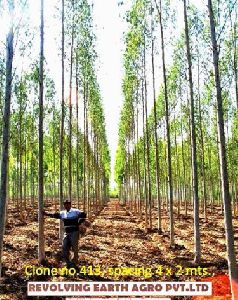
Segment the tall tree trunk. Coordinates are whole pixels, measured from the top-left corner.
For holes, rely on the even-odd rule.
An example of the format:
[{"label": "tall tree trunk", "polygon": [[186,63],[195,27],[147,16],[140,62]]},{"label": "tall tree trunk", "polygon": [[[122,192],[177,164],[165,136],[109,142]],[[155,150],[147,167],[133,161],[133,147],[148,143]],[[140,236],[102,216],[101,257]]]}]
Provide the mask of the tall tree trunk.
[{"label": "tall tree trunk", "polygon": [[71,42],[71,49],[70,68],[70,73],[69,92],[69,161],[69,186],[69,200],[72,201],[72,81],[73,63],[73,59],[74,39],[74,0],[72,2],[72,8],[73,12],[72,23]]},{"label": "tall tree trunk", "polygon": [[78,70],[78,58],[76,58],[76,78],[75,76],[76,84],[76,136],[77,134],[76,139],[76,181],[77,199],[77,204],[79,208],[80,203],[79,202],[79,123],[79,115],[78,111],[79,95],[78,87],[79,89],[78,75],[79,77]]},{"label": "tall tree trunk", "polygon": [[[10,109],[12,89],[12,74],[13,52],[13,21],[12,21],[6,41],[6,77],[5,96],[5,100],[3,120],[3,133],[2,148],[1,167],[1,171],[0,194],[0,276],[2,276],[2,264],[3,244],[3,240],[5,228],[6,207],[7,197],[7,187],[8,167],[9,145],[9,139],[10,117]],[[9,1],[9,10],[12,18],[14,7],[14,3],[11,1]]]},{"label": "tall tree trunk", "polygon": [[177,211],[178,215],[178,219],[180,217],[181,203],[180,183],[180,177],[181,179],[180,172],[180,168],[179,157],[178,150],[177,135],[176,120],[174,120],[175,129],[174,130],[174,134],[175,152],[176,168],[175,173],[176,171],[176,175],[177,181],[176,179],[177,191],[177,206],[178,210]]},{"label": "tall tree trunk", "polygon": [[[62,96],[61,103],[61,119],[60,140],[60,149],[59,154],[60,164],[59,193],[60,209],[63,209],[63,189],[64,183],[63,172],[63,168],[64,148],[64,125],[65,111],[64,90],[64,55],[65,57],[64,42],[65,37],[64,28],[64,0],[62,0],[62,46],[61,53],[62,73],[62,88],[61,92],[62,92],[61,98]],[[63,236],[63,223],[61,220],[60,222],[59,239],[62,240]]]},{"label": "tall tree trunk", "polygon": [[[34,159],[33,152],[32,150],[31,157],[31,182],[32,204],[33,209],[35,206],[35,188],[34,167]],[[32,120],[31,131],[32,138],[34,135],[34,124]],[[33,141],[31,145],[32,147],[33,150]]]},{"label": "tall tree trunk", "polygon": [[[212,172],[209,173],[210,190],[210,199],[211,213],[213,213],[214,207],[214,198],[213,196],[214,186]],[[210,171],[212,168],[212,163],[211,153],[212,149],[211,151],[211,146],[208,142],[208,167]]]},{"label": "tall tree trunk", "polygon": [[[151,207],[152,198],[151,195],[151,185],[150,166],[150,150],[149,131],[148,118],[147,99],[147,84],[146,71],[146,67],[145,44],[144,47],[144,56],[143,63],[144,75],[143,73],[144,81],[144,93],[145,117],[146,141],[146,146],[147,170],[147,174],[148,182],[147,180],[148,186],[148,197],[149,221],[149,229],[153,228],[152,227]],[[144,38],[144,44],[145,42],[145,36]]]},{"label": "tall tree trunk", "polygon": [[[20,99],[19,116],[19,167],[20,171],[19,176],[19,184],[20,208],[20,219],[23,220],[23,193],[22,189],[23,185],[22,178],[23,177],[22,173],[22,151],[23,147],[22,142],[22,133],[24,132],[22,129],[22,114],[23,116],[22,109],[22,94],[20,91]],[[21,89],[22,91],[22,86]]]},{"label": "tall tree trunk", "polygon": [[200,131],[201,145],[201,149],[202,167],[202,177],[203,195],[203,206],[204,218],[206,222],[207,220],[207,194],[206,179],[205,160],[205,156],[204,137],[202,121],[202,111],[201,106],[200,87],[200,71],[199,52],[198,54],[198,97],[199,115],[199,125]]},{"label": "tall tree trunk", "polygon": [[156,0],[155,0],[157,9],[158,11],[160,24],[161,42],[162,55],[163,77],[164,88],[165,110],[166,127],[167,149],[167,164],[168,180],[167,184],[168,188],[168,200],[169,208],[170,230],[170,246],[174,246],[174,226],[173,205],[173,194],[172,173],[171,151],[170,125],[169,114],[169,102],[168,98],[167,81],[166,68],[165,57],[164,36],[163,26],[162,15],[162,5],[161,0],[160,1],[160,6],[158,6]]},{"label": "tall tree trunk", "polygon": [[[236,22],[235,21],[234,26],[233,24],[234,30],[232,30],[232,34],[233,50],[233,68],[235,84],[235,89],[236,107],[238,111],[238,74],[237,57],[237,26],[238,26]],[[237,14],[236,16],[236,20],[237,20]]]},{"label": "tall tree trunk", "polygon": [[85,80],[84,78],[83,89],[84,89],[83,93],[84,113],[84,118],[83,133],[84,131],[83,138],[83,209],[85,212],[86,206],[86,171],[86,85]]},{"label": "tall tree trunk", "polygon": [[38,258],[40,263],[44,262],[45,256],[45,250],[44,229],[44,218],[43,214],[44,202],[44,179],[43,156],[43,96],[44,84],[43,79],[44,72],[43,68],[44,58],[44,0],[41,0],[41,17],[40,40],[40,57],[39,80],[39,144],[38,177],[38,233]]},{"label": "tall tree trunk", "polygon": [[88,211],[89,215],[91,214],[92,206],[94,207],[97,199],[98,197],[98,182],[97,177],[98,179],[98,161],[97,157],[98,153],[97,138],[97,136],[95,132],[93,139],[95,157],[93,161],[93,165],[92,168],[94,171],[94,194],[92,200],[91,202],[90,200],[90,205],[88,207]]},{"label": "tall tree trunk", "polygon": [[[56,147],[55,147],[56,145],[55,140],[56,142],[55,131],[56,131],[55,124],[53,124],[52,141],[53,163],[53,200],[55,208],[55,211],[57,207],[56,204],[56,182],[55,178],[56,170]],[[55,106],[54,104],[53,111],[53,121],[55,118]]]},{"label": "tall tree trunk", "polygon": [[[140,155],[139,146],[137,149],[137,173],[138,181],[137,183],[139,192],[138,197],[139,195],[138,202],[138,210],[140,217],[141,215],[141,203],[142,199],[141,180],[141,176],[140,159]],[[139,112],[138,103],[137,101],[137,108],[136,125],[136,139],[138,142],[139,138],[139,131],[138,116]]]},{"label": "tall tree trunk", "polygon": [[186,0],[184,0],[184,13],[185,29],[186,45],[187,51],[188,69],[189,77],[190,99],[190,119],[191,135],[192,157],[192,176],[193,190],[192,190],[194,210],[194,247],[195,256],[194,261],[199,264],[201,257],[201,245],[200,240],[199,217],[199,208],[198,185],[197,161],[196,133],[194,113],[194,99],[193,88],[192,67],[192,63],[190,49],[189,33],[187,15],[187,7]]},{"label": "tall tree trunk", "polygon": [[184,199],[184,204],[185,216],[187,217],[188,208],[187,201],[186,183],[187,176],[186,171],[186,167],[184,146],[183,128],[183,123],[181,119],[180,125],[181,135],[182,139],[181,144],[182,157],[183,171],[184,185],[183,187],[184,191],[183,195]]},{"label": "tall tree trunk", "polygon": [[143,163],[144,181],[144,196],[145,202],[144,200],[145,212],[145,227],[147,227],[148,219],[148,192],[147,177],[146,158],[146,141],[145,136],[146,138],[145,123],[145,108],[144,101],[145,103],[144,96],[144,81],[142,80],[142,115],[143,123],[142,121],[143,127]]},{"label": "tall tree trunk", "polygon": [[208,0],[208,6],[210,22],[211,40],[212,45],[213,49],[213,60],[215,76],[216,87],[217,101],[218,129],[219,147],[219,151],[220,167],[222,187],[222,195],[224,206],[224,219],[226,235],[227,252],[228,260],[229,273],[230,277],[233,300],[238,299],[238,291],[237,287],[238,281],[238,269],[236,259],[234,244],[234,236],[232,218],[231,200],[229,190],[229,185],[227,168],[225,139],[224,128],[223,102],[221,91],[220,75],[219,68],[219,58],[217,41],[216,36],[215,23],[212,4],[212,0]]},{"label": "tall tree trunk", "polygon": [[25,149],[24,162],[24,208],[26,211],[27,207],[27,170],[28,166],[27,157],[27,136],[26,134],[25,140],[24,151]]},{"label": "tall tree trunk", "polygon": [[[152,67],[153,87],[153,101],[154,109],[153,107],[154,119],[154,128],[155,148],[155,154],[156,174],[156,189],[157,193],[156,198],[157,196],[158,216],[158,232],[160,233],[162,232],[161,217],[161,205],[160,188],[159,169],[159,159],[158,144],[158,140],[157,127],[158,123],[157,116],[156,99],[155,88],[155,79],[154,60],[154,43],[153,34],[152,36],[152,45],[151,49],[152,53],[151,52],[152,62]],[[153,32],[153,24],[152,26],[152,34]]]},{"label": "tall tree trunk", "polygon": [[86,188],[87,186],[86,193],[86,206],[85,206],[86,208],[89,202],[90,184],[90,166],[89,162],[90,158],[90,153],[89,134],[89,119],[88,115],[89,105],[89,91],[88,82],[86,82],[86,104],[85,119],[85,123],[86,147],[86,170],[85,168],[86,174]]},{"label": "tall tree trunk", "polygon": [[182,169],[182,175],[183,181],[181,186],[182,192],[181,190],[182,195],[182,199],[184,203],[185,216],[187,216],[187,206],[186,187],[186,165],[185,160],[184,145],[183,126],[183,121],[182,102],[182,93],[181,88],[182,82],[181,84],[181,79],[180,77],[179,87],[179,91],[180,107],[180,111],[181,117],[179,123],[180,121],[180,128],[181,144],[181,148],[182,164],[183,168]]},{"label": "tall tree trunk", "polygon": [[97,157],[96,159],[97,153],[94,151],[97,151],[97,134],[98,133],[94,132],[93,140],[94,140],[93,144],[94,152],[94,156],[92,161],[93,179],[93,189],[94,191],[88,207],[89,214],[91,215],[92,208],[98,196],[97,195],[98,192],[97,187],[98,189],[97,180],[97,169],[98,171],[97,164]]},{"label": "tall tree trunk", "polygon": [[146,44],[145,38],[145,34],[144,36],[144,61],[143,59],[144,65],[144,79],[145,99],[145,119],[146,139],[146,149],[147,167],[148,187],[148,192],[149,218],[149,228],[152,229],[152,214],[151,207],[152,203],[151,188],[151,183],[150,164],[150,145],[148,117],[147,100],[147,85],[146,70],[146,66],[145,47],[145,42]]},{"label": "tall tree trunk", "polygon": [[[17,202],[16,205],[18,213],[19,211],[19,166],[17,166],[16,173],[16,182],[17,190],[16,194],[17,198]],[[19,161],[19,147],[17,147],[17,154],[16,152],[17,158],[17,164]]]}]

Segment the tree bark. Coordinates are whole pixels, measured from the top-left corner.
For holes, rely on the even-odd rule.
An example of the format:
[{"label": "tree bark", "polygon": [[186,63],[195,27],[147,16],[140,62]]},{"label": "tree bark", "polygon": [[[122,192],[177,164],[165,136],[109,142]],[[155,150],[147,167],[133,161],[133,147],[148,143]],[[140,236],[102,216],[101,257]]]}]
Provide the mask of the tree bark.
[{"label": "tree bark", "polygon": [[168,98],[167,81],[166,70],[165,57],[164,36],[163,26],[162,19],[162,7],[161,0],[160,1],[160,7],[156,4],[157,9],[159,16],[160,25],[161,41],[162,58],[163,76],[164,89],[165,111],[166,132],[167,144],[167,169],[168,175],[167,179],[168,193],[169,214],[170,224],[170,246],[174,246],[174,226],[173,205],[173,194],[172,173],[171,151],[170,125],[169,114],[169,102]]},{"label": "tree bark", "polygon": [[235,84],[235,91],[236,105],[237,111],[238,109],[238,74],[237,57],[237,32],[236,27],[238,26],[236,22],[235,22],[233,26],[234,27],[234,31],[232,31],[232,35],[233,49],[233,68]]},{"label": "tree bark", "polygon": [[[201,146],[201,150],[202,168],[202,176],[203,194],[203,204],[204,218],[206,222],[207,220],[207,192],[206,179],[205,160],[205,154],[204,137],[202,121],[202,111],[201,107],[200,90],[200,69],[199,58],[198,59],[198,97],[199,115],[199,124],[200,130]],[[199,57],[199,53],[198,52],[198,57]]]},{"label": "tree bark", "polygon": [[44,202],[44,184],[43,151],[43,97],[44,85],[43,78],[44,72],[43,68],[44,58],[44,0],[41,0],[41,17],[40,40],[40,57],[39,80],[39,144],[38,177],[38,255],[39,263],[43,262],[45,258],[45,251],[44,230],[44,218],[43,214]]},{"label": "tree bark", "polygon": [[68,159],[69,165],[69,200],[72,201],[72,81],[73,63],[73,59],[74,39],[74,1],[72,1],[72,8],[73,12],[72,23],[71,42],[71,48],[70,67],[70,73],[69,92],[69,161]]},{"label": "tree bark", "polygon": [[194,112],[194,99],[193,88],[192,67],[192,63],[190,49],[189,33],[187,15],[187,7],[186,0],[184,0],[184,15],[185,27],[186,47],[187,51],[188,71],[189,77],[190,99],[190,124],[191,130],[192,162],[192,184],[193,188],[192,190],[194,210],[194,247],[195,256],[194,261],[199,264],[201,257],[201,245],[200,240],[199,217],[199,208],[198,185],[197,161],[196,131]]},{"label": "tree bark", "polygon": [[226,237],[227,251],[229,272],[230,278],[232,295],[234,300],[238,298],[238,291],[237,287],[238,281],[238,270],[236,260],[234,244],[234,235],[232,219],[231,198],[230,198],[227,166],[224,127],[223,104],[221,89],[220,77],[219,66],[219,58],[217,41],[216,37],[216,33],[214,16],[213,12],[212,1],[208,0],[208,6],[210,23],[211,39],[212,46],[213,52],[213,60],[215,76],[217,100],[218,129],[219,147],[219,152],[220,166],[222,189],[222,195],[224,206],[224,218]]},{"label": "tree bark", "polygon": [[142,121],[143,127],[143,163],[144,181],[144,196],[145,202],[144,200],[145,214],[145,227],[147,227],[148,219],[148,194],[147,177],[146,152],[146,142],[145,135],[146,137],[145,122],[145,108],[144,101],[145,103],[144,96],[144,82],[142,79],[142,115],[143,123]]},{"label": "tree bark", "polygon": [[[161,217],[161,206],[160,187],[159,168],[159,159],[158,144],[158,140],[157,127],[158,123],[157,116],[156,99],[155,88],[155,79],[154,60],[154,44],[153,35],[152,37],[152,46],[151,50],[152,50],[151,56],[152,60],[152,67],[153,87],[153,101],[154,109],[153,107],[154,119],[154,128],[155,148],[155,154],[156,174],[156,187],[157,193],[156,198],[157,196],[158,216],[158,232],[160,233],[162,232]],[[152,26],[152,31],[153,29],[153,24]]]},{"label": "tree bark", "polygon": [[86,85],[85,81],[86,79],[84,77],[83,86],[83,94],[84,112],[84,121],[83,130],[84,134],[83,135],[83,209],[85,212],[86,206]]},{"label": "tree bark", "polygon": [[[146,69],[146,65],[145,48],[145,44],[144,47],[144,56],[143,63],[144,75],[143,73],[144,81],[144,96],[145,116],[145,123],[146,137],[145,135],[146,141],[146,151],[147,165],[148,191],[148,202],[149,216],[148,214],[149,220],[149,229],[152,229],[152,216],[151,207],[152,203],[151,186],[150,164],[150,144],[149,137],[148,118],[147,99],[147,86]],[[145,42],[145,36],[144,38],[144,44]]]},{"label": "tree bark", "polygon": [[[3,134],[2,147],[1,170],[0,195],[0,276],[2,276],[2,263],[3,245],[3,241],[5,226],[6,209],[7,195],[7,179],[8,175],[9,141],[10,115],[10,109],[12,90],[12,75],[13,53],[13,41],[14,37],[13,32],[13,25],[11,22],[11,26],[8,33],[6,41],[6,75],[5,96],[5,100],[3,120]],[[14,6],[9,3],[9,10],[12,17]]]},{"label": "tree bark", "polygon": [[[60,167],[59,190],[59,194],[60,200],[59,198],[60,205],[60,209],[63,209],[63,189],[64,183],[63,172],[63,168],[64,148],[64,125],[65,111],[64,90],[64,55],[65,57],[64,48],[64,38],[65,40],[64,34],[65,36],[64,29],[64,0],[62,0],[62,43],[61,56],[62,72],[62,76],[61,81],[62,79],[61,102],[61,119],[60,140],[60,147],[59,151]],[[59,236],[60,242],[63,238],[63,223],[64,222],[60,221],[60,225]]]},{"label": "tree bark", "polygon": [[76,84],[76,136],[77,134],[76,139],[76,181],[77,199],[78,208],[80,204],[79,201],[79,112],[78,106],[79,100],[79,92],[78,87],[79,89],[78,75],[79,77],[78,70],[78,58],[76,58],[76,78],[75,76]]}]

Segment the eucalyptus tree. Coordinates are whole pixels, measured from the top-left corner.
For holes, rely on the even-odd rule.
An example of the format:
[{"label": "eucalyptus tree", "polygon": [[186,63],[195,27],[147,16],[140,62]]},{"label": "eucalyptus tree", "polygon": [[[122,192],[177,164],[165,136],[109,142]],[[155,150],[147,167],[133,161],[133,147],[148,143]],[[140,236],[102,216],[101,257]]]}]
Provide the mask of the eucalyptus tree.
[{"label": "eucalyptus tree", "polygon": [[78,58],[76,54],[76,62],[75,81],[76,89],[75,87],[76,97],[76,187],[77,193],[78,205],[79,207],[79,185],[80,179],[79,172],[80,174],[79,168],[80,170],[79,159],[79,119],[79,81]]},{"label": "eucalyptus tree", "polygon": [[158,137],[157,128],[158,124],[157,113],[156,100],[155,81],[155,72],[154,53],[154,38],[153,36],[154,24],[152,20],[151,28],[152,34],[151,41],[152,39],[151,50],[152,70],[153,90],[153,101],[154,121],[154,129],[155,149],[155,155],[156,175],[156,192],[157,196],[158,214],[158,229],[159,233],[162,232],[161,217],[161,204],[160,189],[160,185],[159,170],[160,172],[159,164],[159,160],[158,141]]},{"label": "eucalyptus tree", "polygon": [[69,192],[68,192],[70,201],[72,198],[72,87],[73,67],[73,60],[74,40],[74,34],[75,36],[74,27],[74,0],[72,2],[72,16],[71,35],[71,40],[70,59],[70,70],[69,89],[69,146],[68,144],[69,150],[69,180],[68,178],[69,186]]},{"label": "eucalyptus tree", "polygon": [[[0,56],[0,89],[0,124],[2,124],[3,116],[4,96],[5,78],[5,60],[3,56],[1,54]],[[1,126],[0,133],[0,140],[2,140],[2,128]],[[1,153],[2,149],[0,149],[0,155],[1,157]]]},{"label": "eucalyptus tree", "polygon": [[[61,5],[62,5],[61,24],[62,28],[60,29],[62,30],[61,35],[62,33],[61,40],[61,85],[62,83],[61,90],[61,119],[60,140],[60,144],[59,157],[60,161],[59,180],[59,194],[60,208],[63,209],[63,167],[64,147],[64,128],[65,108],[65,99],[64,101],[65,93],[64,89],[65,83],[64,84],[65,78],[65,45],[65,23],[64,25],[65,19],[65,4],[64,0],[62,0]],[[62,238],[63,230],[63,225],[61,221],[60,230],[60,238]]]},{"label": "eucalyptus tree", "polygon": [[2,262],[3,242],[3,238],[5,227],[5,218],[7,195],[7,187],[8,167],[9,145],[9,140],[10,118],[10,110],[12,91],[12,76],[13,54],[13,42],[14,38],[13,27],[14,2],[14,1],[8,0],[8,6],[10,18],[10,25],[6,40],[6,74],[5,97],[3,123],[2,149],[1,166],[0,196],[0,229],[1,227],[0,234],[0,277],[2,274]]},{"label": "eucalyptus tree", "polygon": [[165,109],[166,131],[167,145],[167,159],[168,193],[169,210],[170,226],[170,245],[173,246],[174,244],[174,225],[173,204],[173,186],[172,181],[173,183],[172,174],[171,149],[170,129],[169,110],[169,103],[167,85],[166,65],[165,56],[164,34],[163,24],[162,11],[162,5],[161,0],[160,0],[159,5],[157,4],[156,0],[155,0],[156,6],[159,16],[160,29],[161,41],[162,65],[163,73],[164,93]]},{"label": "eucalyptus tree", "polygon": [[199,224],[199,206],[198,187],[198,183],[197,160],[197,150],[196,135],[196,131],[194,113],[194,95],[193,86],[192,67],[192,63],[190,47],[189,32],[188,24],[187,9],[187,5],[186,0],[184,0],[184,15],[185,27],[186,47],[187,53],[188,69],[189,79],[190,101],[190,115],[191,137],[192,159],[192,181],[193,185],[192,192],[193,197],[194,215],[194,229],[195,261],[197,263],[199,263],[201,258],[200,233]]},{"label": "eucalyptus tree", "polygon": [[[146,65],[146,26],[147,28],[146,19],[146,14],[142,17],[144,17],[144,29],[143,27],[144,34],[143,45],[142,66],[142,84],[143,88],[142,95],[142,105],[144,106],[143,115],[145,115],[144,122],[145,122],[144,126],[145,128],[144,132],[145,138],[145,142],[146,166],[147,188],[148,197],[145,199],[147,200],[146,205],[146,218],[148,216],[149,222],[149,226],[150,230],[152,228],[151,209],[152,204],[151,183],[151,175],[150,162],[151,164],[150,149],[149,133],[148,122],[148,106],[147,104],[148,100],[147,84]],[[144,7],[144,11],[146,11],[147,7],[145,2]],[[147,211],[147,207],[149,210],[149,215],[148,215]],[[146,220],[146,226],[147,224],[147,218]]]},{"label": "eucalyptus tree", "polygon": [[44,218],[43,214],[44,202],[44,168],[43,163],[44,165],[43,154],[43,114],[44,80],[44,0],[41,0],[41,16],[40,39],[40,55],[39,78],[39,134],[39,138],[38,136],[39,142],[38,175],[38,233],[38,258],[40,263],[44,262],[45,256],[45,251],[44,228]]},{"label": "eucalyptus tree", "polygon": [[222,195],[224,207],[224,217],[226,234],[226,238],[228,261],[229,271],[231,283],[231,287],[233,299],[236,299],[238,296],[237,288],[236,288],[238,280],[238,269],[236,261],[235,251],[234,244],[234,236],[232,218],[231,200],[229,190],[229,182],[227,168],[226,147],[224,127],[224,120],[223,101],[221,89],[221,85],[219,65],[219,57],[217,37],[216,30],[215,20],[212,1],[208,0],[208,7],[210,24],[211,40],[213,55],[213,60],[216,88],[217,111],[218,125],[219,152],[221,178],[222,188]]},{"label": "eucalyptus tree", "polygon": [[238,20],[237,15],[238,17],[238,13],[236,10],[236,16],[235,21],[233,26],[232,35],[233,53],[233,67],[235,86],[236,106],[237,110],[238,110],[238,64],[237,60],[238,52],[238,44],[237,46],[238,40],[237,42],[238,38]]}]

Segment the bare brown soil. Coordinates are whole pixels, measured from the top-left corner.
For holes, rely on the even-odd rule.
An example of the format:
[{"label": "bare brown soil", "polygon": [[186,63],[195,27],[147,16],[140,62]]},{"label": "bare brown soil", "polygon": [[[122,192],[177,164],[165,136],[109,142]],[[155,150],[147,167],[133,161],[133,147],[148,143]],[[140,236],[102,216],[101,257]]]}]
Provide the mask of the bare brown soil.
[{"label": "bare brown soil", "polygon": [[[195,274],[185,274],[188,268],[199,266],[193,264],[193,221],[190,210],[187,218],[183,214],[179,217],[175,216],[175,247],[171,248],[169,241],[168,215],[163,211],[163,232],[159,234],[157,230],[156,210],[153,210],[153,229],[147,232],[144,230],[144,218],[130,212],[129,209],[119,204],[118,200],[111,200],[98,216],[94,218],[91,226],[80,240],[80,266],[100,266],[101,274],[90,275],[81,273],[76,277],[54,276],[26,276],[25,269],[26,265],[38,266],[37,253],[38,241],[37,210],[25,214],[26,221],[21,221],[17,210],[10,204],[8,219],[5,236],[3,261],[4,265],[4,275],[0,282],[0,299],[4,300],[27,299],[35,299],[31,297],[27,297],[26,292],[27,281],[105,281],[113,281],[117,280],[126,281],[180,281],[199,280],[206,276]],[[199,265],[201,269],[206,268],[210,276],[221,273],[227,273],[225,237],[223,218],[219,207],[215,207],[215,211],[208,216],[207,222],[201,217],[202,261]],[[60,267],[64,265],[61,256],[61,247],[58,236],[59,220],[45,218],[46,253],[47,259],[46,266],[53,267]],[[148,268],[152,270],[152,275],[147,278],[143,275],[126,275],[116,276],[110,274],[109,269],[117,267]],[[160,264],[164,270],[172,268],[172,275],[156,274],[156,269]],[[238,219],[234,218],[236,248],[238,246]],[[183,275],[176,275],[177,265],[183,266]],[[37,299],[65,299],[58,297],[45,297]],[[54,207],[48,204],[47,211],[53,211]],[[177,297],[177,299],[187,299],[184,297]]]}]

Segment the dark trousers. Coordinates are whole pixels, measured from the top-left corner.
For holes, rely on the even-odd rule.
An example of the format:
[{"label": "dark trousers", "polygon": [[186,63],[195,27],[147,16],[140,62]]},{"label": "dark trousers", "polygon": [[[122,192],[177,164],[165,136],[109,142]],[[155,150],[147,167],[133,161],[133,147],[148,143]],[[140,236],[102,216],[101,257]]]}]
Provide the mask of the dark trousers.
[{"label": "dark trousers", "polygon": [[63,243],[63,255],[65,260],[67,264],[70,262],[70,248],[71,250],[71,247],[74,254],[73,261],[76,265],[78,262],[78,248],[79,232],[77,231],[73,231],[75,232],[66,233],[64,234]]}]

